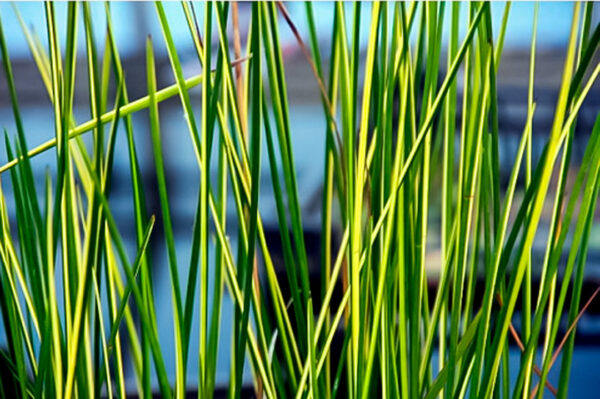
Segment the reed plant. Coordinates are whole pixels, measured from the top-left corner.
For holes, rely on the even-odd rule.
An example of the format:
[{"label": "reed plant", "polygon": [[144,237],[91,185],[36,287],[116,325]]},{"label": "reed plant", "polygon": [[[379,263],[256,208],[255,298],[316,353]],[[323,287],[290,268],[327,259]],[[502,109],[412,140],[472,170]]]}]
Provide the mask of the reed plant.
[{"label": "reed plant", "polygon": [[[47,35],[47,47],[14,9],[54,111],[54,131],[42,145],[30,146],[7,46],[2,14],[0,21],[0,50],[7,91],[0,94],[11,103],[14,123],[4,129],[7,163],[0,167],[3,187],[11,186],[11,201],[0,192],[0,307],[7,346],[2,353],[2,395],[9,397],[124,397],[137,391],[141,396],[183,397],[195,389],[201,398],[214,396],[218,347],[230,347],[228,397],[241,397],[248,363],[255,396],[294,398],[369,397],[436,398],[565,397],[568,391],[576,324],[592,298],[581,298],[584,272],[600,184],[600,117],[596,118],[581,160],[572,158],[577,116],[600,72],[596,54],[600,39],[600,25],[593,20],[593,3],[574,3],[563,72],[550,130],[543,135],[544,149],[539,159],[532,152],[535,101],[537,4],[531,40],[527,115],[508,182],[500,178],[497,76],[511,8],[506,3],[501,25],[493,27],[490,3],[335,3],[330,32],[317,32],[312,3],[303,4],[306,19],[292,19],[283,3],[252,2],[248,32],[240,32],[236,3],[180,4],[202,73],[186,78],[163,4],[152,4],[163,36],[146,39],[146,96],[131,101],[111,18],[111,6],[106,4],[106,41],[98,43],[90,4],[67,3],[66,36],[60,37],[54,2],[47,2],[40,34]],[[320,249],[307,246],[292,139],[294,133],[280,34],[290,31],[312,72],[322,103],[324,154]],[[178,96],[189,133],[175,132],[193,148],[200,178],[186,183],[198,187],[190,254],[177,251],[172,218],[173,198],[168,189],[164,160],[178,158],[164,147],[159,103]],[[135,249],[128,247],[111,210],[115,153],[127,154]],[[161,211],[149,215],[140,161],[139,136],[149,137]],[[275,264],[259,208],[264,189],[273,190],[283,264]],[[156,274],[167,269],[171,288],[172,321],[157,320]],[[159,39],[166,45],[174,85],[157,88],[154,48]],[[76,121],[74,110],[75,82],[87,78],[89,121]],[[222,302],[227,294],[234,304],[231,343],[222,340]],[[43,185],[38,184],[33,158],[47,150],[56,155]],[[151,236],[159,234],[167,253],[163,263],[151,256]],[[172,322],[174,351],[166,351],[158,330]],[[146,109],[149,129],[136,128],[131,115]],[[543,260],[532,260],[533,239],[546,243]],[[509,361],[509,345],[516,342],[521,352],[517,367]],[[321,251],[317,273],[311,273],[309,254]],[[551,208],[549,229],[540,229],[543,208]],[[539,290],[532,289],[533,264],[541,271]],[[201,101],[195,105],[188,91],[200,85]],[[263,153],[268,157],[270,180],[264,180]],[[485,289],[480,300],[474,295],[478,278]],[[560,378],[550,383],[548,372],[560,367]],[[174,373],[167,372],[166,361],[175,363]],[[75,74],[83,62],[88,75]],[[361,32],[368,32],[366,46],[361,44]],[[85,40],[85,51],[79,55],[79,40]],[[325,34],[331,39],[328,45],[317,39]],[[565,319],[569,327],[565,334],[559,328]],[[441,264],[436,275],[428,265]]]}]

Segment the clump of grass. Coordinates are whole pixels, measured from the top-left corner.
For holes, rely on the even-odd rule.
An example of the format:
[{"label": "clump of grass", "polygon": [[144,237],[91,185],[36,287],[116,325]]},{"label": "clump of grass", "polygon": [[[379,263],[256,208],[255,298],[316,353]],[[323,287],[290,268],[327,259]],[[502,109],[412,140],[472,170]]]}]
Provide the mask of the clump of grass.
[{"label": "clump of grass", "polygon": [[[23,30],[54,109],[54,138],[30,150],[5,39],[0,21],[1,56],[15,123],[4,132],[8,161],[0,170],[13,189],[14,201],[11,208],[0,191],[0,306],[8,348],[2,355],[7,377],[2,379],[2,394],[23,397],[124,396],[135,388],[143,396],[184,397],[188,389],[189,366],[198,370],[198,397],[214,395],[218,345],[231,346],[229,395],[241,396],[244,365],[249,358],[256,395],[268,397],[337,397],[343,391],[350,397],[542,397],[546,388],[561,397],[566,396],[589,239],[600,185],[600,116],[596,121],[579,166],[571,158],[576,117],[600,70],[593,60],[600,40],[600,26],[592,23],[593,3],[575,3],[563,74],[552,123],[541,158],[534,163],[532,149],[537,11],[533,22],[526,121],[507,186],[500,185],[497,77],[510,8],[507,4],[498,35],[494,35],[490,3],[409,3],[335,4],[328,64],[318,39],[311,2],[305,5],[306,23],[292,20],[281,3],[253,3],[246,51],[242,53],[236,3],[204,3],[202,25],[198,23],[195,4],[181,3],[202,74],[185,79],[163,5],[154,5],[176,84],[157,89],[153,42],[159,38],[147,38],[147,96],[131,102],[112,25],[110,6],[106,4],[107,38],[102,47],[95,41],[90,4],[68,3],[66,38],[59,38],[53,3],[45,3],[47,49],[23,22]],[[314,74],[326,119],[322,202],[320,290],[311,292],[308,256],[299,197],[280,29],[291,29]],[[181,263],[174,241],[171,200],[166,183],[159,103],[173,96],[179,96],[200,174],[189,267]],[[111,211],[109,198],[115,151],[127,151],[131,181],[136,253],[128,252]],[[148,215],[131,114],[148,108],[160,213]],[[283,251],[285,278],[278,279],[260,215],[262,152],[267,152]],[[159,340],[153,267],[167,267],[170,279],[175,353],[166,353]],[[77,123],[73,110],[77,63],[87,65],[90,121]],[[440,270],[434,297],[428,297],[427,265],[432,260],[432,214],[440,213]],[[37,187],[31,158],[51,148],[55,153],[55,173],[47,174],[45,187]],[[152,265],[148,246],[156,218],[162,219],[167,264]],[[542,234],[546,244],[539,292],[532,292],[532,244]],[[226,291],[234,303],[232,342],[221,342],[221,305]],[[508,341],[516,340],[522,351],[518,370],[509,370]],[[200,84],[202,93],[200,118],[196,118],[188,90]],[[569,286],[572,290],[566,335],[557,342]],[[553,207],[549,233],[539,231],[542,208],[549,202]],[[547,380],[559,350],[563,353],[557,386]],[[131,358],[136,386],[126,385],[125,347]],[[481,303],[475,301],[475,282],[483,274],[485,291]],[[127,148],[115,146],[119,124],[125,129]],[[441,181],[441,200],[431,198],[433,181]],[[520,330],[513,327],[519,297],[522,304]],[[194,310],[198,309],[199,337],[191,335]],[[369,31],[364,58],[359,40],[361,29]],[[448,42],[442,45],[445,15],[450,13]],[[82,28],[86,53],[78,56],[77,39]],[[331,354],[337,332],[343,336],[341,351]],[[577,170],[572,188],[566,190],[567,171]],[[175,359],[175,375],[167,373],[166,358]],[[337,223],[343,232],[338,246],[332,234]],[[562,275],[557,274],[563,252],[568,254]],[[214,158],[219,168],[215,177],[208,168]],[[523,199],[514,199],[518,183],[523,186]],[[462,103],[458,96],[458,76],[462,75]],[[93,137],[91,147],[83,143],[82,134]],[[334,291],[341,287],[341,301],[333,301]],[[555,193],[549,189],[553,175],[557,181]],[[460,18],[460,8],[468,8],[466,20]],[[362,17],[362,7],[370,8],[370,17]],[[235,213],[235,229],[226,218]],[[197,339],[199,353],[189,352]],[[188,267],[185,281],[178,273]],[[436,348],[439,363],[431,361]]]}]

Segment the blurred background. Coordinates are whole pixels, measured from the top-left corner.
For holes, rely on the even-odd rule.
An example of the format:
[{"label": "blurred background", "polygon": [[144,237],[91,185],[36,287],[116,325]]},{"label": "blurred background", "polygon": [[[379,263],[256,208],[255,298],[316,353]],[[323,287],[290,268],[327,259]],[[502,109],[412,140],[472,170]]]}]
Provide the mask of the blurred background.
[{"label": "blurred background", "polygon": [[[289,28],[282,18],[279,28],[286,68],[293,146],[307,247],[314,249],[309,260],[316,281],[318,273],[321,196],[325,139],[325,123],[317,84],[310,68]],[[497,79],[500,129],[500,161],[503,184],[508,180],[526,116],[529,55],[534,4],[518,2],[511,6],[503,54]],[[199,173],[179,99],[174,97],[160,104],[160,116],[168,186],[182,279],[187,275],[192,228],[199,185]],[[538,24],[535,94],[537,106],[534,121],[534,159],[541,151],[551,127],[571,22],[572,3],[541,3]],[[146,95],[145,41],[148,34],[152,36],[155,47],[159,88],[173,84],[174,80],[154,6],[150,3],[119,2],[111,5],[114,32],[122,59],[130,101]],[[32,148],[54,136],[53,109],[17,18],[10,4],[0,2],[0,12],[14,71],[28,145]],[[596,365],[600,359],[600,300],[596,300],[578,324],[570,391],[571,397],[597,397],[600,387]],[[132,196],[124,130],[118,136],[113,182],[110,201],[114,216],[132,253],[135,249]],[[163,236],[155,232],[152,245],[157,310],[161,327],[160,338],[164,354],[174,351],[169,278]],[[147,111],[133,114],[134,132],[150,213],[160,214]],[[178,3],[166,3],[165,8],[187,78],[201,72],[181,7]],[[596,84],[583,106],[577,123],[574,154],[576,164],[581,157],[593,123],[600,109],[600,85]],[[265,152],[260,208],[269,241],[275,256],[280,245],[277,220]],[[83,31],[80,30],[74,118],[80,123],[90,119]],[[223,306],[217,385],[226,387],[229,376],[230,325],[232,317],[232,305],[226,293]],[[582,301],[585,302],[600,282],[600,224],[596,223],[592,230]],[[439,255],[439,211],[438,192],[432,184],[429,278],[431,291],[435,289]],[[37,34],[43,44],[47,44],[44,7],[41,2],[16,4],[25,21]],[[328,54],[333,7],[330,3],[316,3],[314,8],[322,55]],[[3,73],[0,79],[0,126],[13,138],[16,133]],[[96,42],[103,47],[106,35],[104,5],[96,3],[92,5]],[[535,263],[545,254],[544,239],[550,222],[551,206],[549,201],[532,255]],[[45,171],[55,163],[55,152],[49,151],[34,159],[34,168],[41,192]],[[304,5],[300,3],[285,4],[304,39],[308,43]],[[239,7],[243,47],[250,16],[250,5],[241,3]],[[66,4],[56,4],[60,38],[65,39]],[[499,26],[506,3],[498,2],[492,5],[495,31]],[[9,209],[13,200],[9,178],[1,180]],[[200,88],[189,91],[199,118],[200,111]],[[198,373],[192,360],[188,380],[194,386]],[[511,353],[516,365],[519,358],[518,349],[511,341]],[[461,7],[461,20],[464,29],[467,12],[467,5]],[[6,163],[6,152],[3,144],[0,153],[0,164]],[[600,21],[600,10],[596,6],[593,27]],[[365,44],[369,26],[361,26],[361,33]],[[164,359],[174,374],[174,359],[168,357]],[[367,4],[362,10],[368,22],[370,9]],[[5,338],[0,327],[0,346],[4,346]],[[274,257],[281,271],[282,257]],[[517,314],[513,320],[518,329],[520,318]],[[191,336],[199,336],[196,324]],[[216,164],[210,166],[216,175]]]}]

